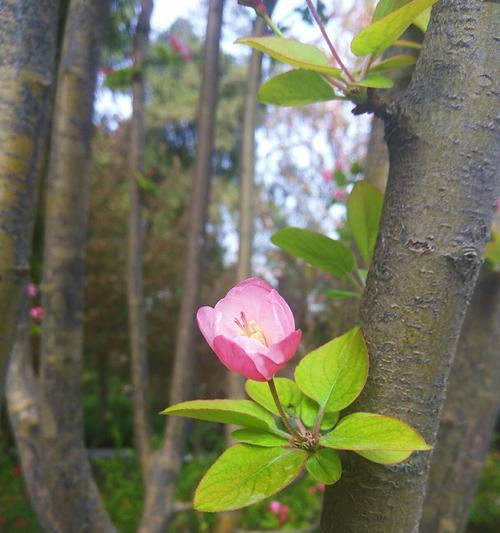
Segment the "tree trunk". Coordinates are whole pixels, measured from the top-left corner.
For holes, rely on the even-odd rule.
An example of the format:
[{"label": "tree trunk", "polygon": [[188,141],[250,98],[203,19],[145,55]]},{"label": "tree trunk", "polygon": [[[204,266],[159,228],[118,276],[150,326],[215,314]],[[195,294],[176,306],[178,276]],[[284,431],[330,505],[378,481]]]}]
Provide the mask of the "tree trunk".
[{"label": "tree trunk", "polygon": [[467,312],[457,351],[456,359],[452,367],[436,445],[433,453],[421,526],[421,533],[460,533],[465,530],[470,503],[475,493],[494,428],[499,405],[498,392],[500,388],[500,361],[497,348],[500,344],[500,274],[484,268],[477,284],[471,304]]},{"label": "tree trunk", "polygon": [[22,300],[22,307],[11,356],[8,367],[6,393],[9,417],[15,437],[17,449],[21,463],[23,475],[30,498],[35,509],[40,523],[46,532],[60,531],[57,524],[57,510],[53,508],[50,493],[44,481],[43,465],[44,457],[40,441],[40,415],[38,403],[38,384],[33,368],[29,330],[28,298],[25,294]]},{"label": "tree trunk", "polygon": [[42,305],[44,310],[41,352],[39,395],[41,442],[44,458],[43,466],[44,480],[52,501],[53,508],[57,510],[58,531],[65,533],[89,532],[96,533],[114,531],[111,523],[104,509],[92,475],[83,440],[83,428],[80,383],[81,378],[84,259],[87,219],[93,103],[99,46],[103,35],[108,3],[101,0],[73,0],[69,9],[59,70],[46,197],[46,216],[44,270],[42,290]]},{"label": "tree trunk", "polygon": [[129,203],[127,273],[128,297],[128,312],[130,339],[131,365],[131,377],[133,389],[133,417],[135,446],[139,457],[143,479],[147,478],[147,465],[151,449],[151,432],[148,409],[148,386],[149,382],[147,352],[147,339],[145,315],[143,280],[144,228],[140,191],[138,187],[138,178],[144,171],[144,121],[145,89],[144,72],[149,44],[150,20],[153,8],[153,0],[141,0],[141,9],[134,40],[134,66],[137,70],[132,83],[133,107],[130,136],[128,185]]},{"label": "tree trunk", "polygon": [[[498,163],[498,138],[490,113],[499,104],[494,88],[494,72],[497,61],[495,39],[499,29],[498,4],[476,0],[441,0],[434,8],[426,40],[410,86],[399,105],[390,108],[386,128],[390,158],[390,171],[380,231],[361,311],[362,326],[371,356],[371,368],[367,385],[355,406],[356,410],[383,413],[401,418],[421,431],[429,443],[434,443],[449,370],[452,363],[466,307],[474,286],[488,236],[498,189],[496,170]],[[322,520],[322,531],[341,533],[416,533],[419,526],[430,454],[421,451],[402,464],[389,467],[374,464],[352,454],[346,462],[342,480],[327,490]]]},{"label": "tree trunk", "polygon": [[[212,172],[215,120],[219,71],[219,52],[224,0],[210,0],[205,45],[202,83],[199,108],[197,136],[198,140],[196,161],[194,172],[188,236],[188,246],[186,262],[186,272],[177,333],[174,368],[172,377],[169,404],[173,404],[184,400],[191,389],[193,374],[196,362],[193,357],[194,339],[197,329],[195,322],[195,316],[198,305],[203,265],[205,230],[210,183]],[[175,480],[181,465],[181,456],[184,443],[184,422],[182,418],[171,417],[166,426],[164,443],[162,449],[153,455],[150,462],[144,513],[139,529],[139,533],[161,533],[166,531],[174,510],[175,490]]]},{"label": "tree trunk", "polygon": [[20,298],[29,276],[32,234],[39,177],[43,157],[41,153],[45,145],[47,126],[49,117],[47,112],[54,76],[58,15],[58,0],[3,0],[0,12],[0,47],[2,51],[2,60],[0,64],[0,202],[0,400],[3,396],[4,375],[7,358],[11,352],[16,326],[20,318],[21,303]]}]

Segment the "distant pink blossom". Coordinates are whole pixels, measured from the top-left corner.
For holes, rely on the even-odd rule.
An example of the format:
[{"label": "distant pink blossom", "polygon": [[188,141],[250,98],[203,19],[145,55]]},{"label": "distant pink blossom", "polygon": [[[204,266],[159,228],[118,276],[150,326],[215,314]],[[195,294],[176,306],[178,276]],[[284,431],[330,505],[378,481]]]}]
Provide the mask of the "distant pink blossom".
[{"label": "distant pink blossom", "polygon": [[171,47],[176,53],[180,55],[185,62],[191,60],[192,56],[187,45],[178,37],[172,34],[169,38],[169,42]]},{"label": "distant pink blossom", "polygon": [[33,283],[29,283],[27,286],[27,294],[32,298],[37,296],[39,291],[38,292],[38,287]]},{"label": "distant pink blossom", "polygon": [[323,170],[322,173],[323,178],[325,182],[329,182],[332,181],[333,173],[331,170]]},{"label": "distant pink blossom", "polygon": [[315,486],[311,486],[308,488],[308,492],[311,494],[315,494],[316,492],[316,488]]},{"label": "distant pink blossom", "polygon": [[198,309],[197,320],[200,331],[223,365],[233,371],[241,374],[250,379],[261,381],[271,380],[276,372],[283,368],[296,352],[301,338],[301,330],[295,329],[295,321],[289,306],[276,290],[260,278],[249,278],[237,284],[213,307],[206,306]]},{"label": "distant pink blossom", "polygon": [[317,483],[317,485],[316,485],[319,491],[323,492],[325,489],[325,484],[323,483]]},{"label": "distant pink blossom", "polygon": [[347,196],[347,191],[344,189],[337,189],[334,194],[334,198],[339,201],[344,202],[347,200],[348,194]]},{"label": "distant pink blossom", "polygon": [[106,76],[114,72],[113,68],[104,66],[100,68],[99,71],[102,75]]},{"label": "distant pink blossom", "polygon": [[282,505],[278,515],[278,519],[281,525],[287,521],[290,509],[288,505]]},{"label": "distant pink blossom", "polygon": [[265,6],[262,0],[238,0],[238,4],[248,7],[250,7],[254,9],[255,10],[257,14],[266,15],[268,14]]},{"label": "distant pink blossom", "polygon": [[38,306],[31,308],[30,312],[30,316],[34,319],[36,320],[40,320],[41,319],[43,315],[43,311],[42,307]]},{"label": "distant pink blossom", "polygon": [[280,512],[282,505],[278,500],[274,500],[270,502],[268,508],[270,512],[277,515]]}]

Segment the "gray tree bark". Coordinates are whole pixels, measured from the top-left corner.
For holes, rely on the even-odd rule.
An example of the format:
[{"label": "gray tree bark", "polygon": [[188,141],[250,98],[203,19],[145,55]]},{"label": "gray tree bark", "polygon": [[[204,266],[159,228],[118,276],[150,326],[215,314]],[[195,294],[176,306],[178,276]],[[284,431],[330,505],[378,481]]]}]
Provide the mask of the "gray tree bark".
[{"label": "gray tree bark", "polygon": [[58,0],[2,0],[0,12],[0,47],[2,51],[2,60],[0,64],[0,289],[0,402],[3,397],[4,375],[7,359],[10,353],[22,306],[20,299],[29,275],[32,233],[39,177],[43,160],[42,153],[46,143],[49,101],[54,81],[55,53],[59,5]]},{"label": "gray tree bark", "polygon": [[[215,118],[219,72],[219,54],[224,0],[210,0],[204,54],[202,84],[199,107],[197,135],[198,141],[193,183],[188,235],[188,245],[186,261],[186,269],[178,327],[174,362],[169,401],[169,405],[185,400],[191,389],[195,363],[193,358],[194,336],[197,330],[195,316],[199,303],[205,236],[205,229],[211,177],[213,170],[213,157]],[[139,533],[161,533],[166,531],[175,509],[175,480],[181,465],[181,456],[184,443],[184,422],[182,418],[171,417],[167,422],[163,447],[151,457],[143,516],[139,528]]]},{"label": "gray tree bark", "polygon": [[131,359],[131,378],[133,389],[133,417],[135,446],[139,457],[143,479],[147,478],[147,468],[151,447],[151,432],[148,409],[149,403],[148,398],[149,378],[147,352],[147,339],[143,279],[144,237],[144,220],[143,220],[141,195],[138,185],[138,178],[144,171],[144,122],[145,88],[144,72],[149,44],[150,20],[153,8],[153,0],[141,0],[141,10],[134,39],[134,66],[137,70],[132,83],[132,97],[133,107],[130,130],[128,189],[129,202],[128,225],[127,276],[128,315]]},{"label": "gray tree bark", "polygon": [[[491,224],[495,199],[498,195],[498,137],[491,112],[499,106],[494,72],[498,62],[495,40],[500,28],[499,4],[477,0],[441,0],[434,8],[423,49],[409,88],[402,100],[389,109],[386,125],[390,159],[390,171],[380,231],[361,311],[361,319],[371,358],[371,368],[367,385],[355,406],[356,410],[382,413],[403,419],[423,433],[428,442],[434,443],[449,370],[452,363],[465,311],[475,283]],[[417,533],[419,526],[430,454],[425,452],[416,454],[402,464],[389,467],[374,464],[352,454],[346,462],[342,480],[326,491],[321,527],[323,532],[348,533]]]},{"label": "gray tree bark", "polygon": [[73,0],[70,5],[65,28],[54,110],[54,118],[47,184],[44,268],[42,291],[42,305],[44,310],[41,350],[39,396],[41,445],[44,456],[42,466],[45,485],[50,494],[53,509],[57,511],[58,532],[66,533],[90,532],[95,533],[115,531],[105,511],[92,475],[84,444],[80,384],[81,377],[84,262],[88,200],[93,104],[99,49],[103,34],[109,2],[100,0]]},{"label": "gray tree bark", "polygon": [[458,347],[455,361],[451,370],[447,391],[447,395],[441,416],[437,441],[433,452],[420,531],[424,533],[460,533],[465,530],[470,505],[478,484],[494,428],[499,406],[500,374],[499,348],[500,344],[500,275],[484,267],[477,284],[471,304],[467,312]]}]

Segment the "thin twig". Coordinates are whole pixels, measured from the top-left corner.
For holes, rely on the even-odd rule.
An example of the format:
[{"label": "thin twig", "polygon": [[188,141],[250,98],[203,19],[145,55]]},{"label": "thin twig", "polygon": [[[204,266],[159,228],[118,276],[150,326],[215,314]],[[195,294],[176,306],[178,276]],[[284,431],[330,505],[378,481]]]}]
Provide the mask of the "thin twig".
[{"label": "thin twig", "polygon": [[275,379],[271,379],[268,383],[272,396],[277,408],[284,423],[287,428],[293,436],[301,438],[301,435],[297,431],[291,424],[287,416],[284,411],[279,398],[274,380]]},{"label": "thin twig", "polygon": [[322,421],[325,413],[325,405],[321,406],[320,406],[312,431],[313,436],[318,437],[319,435],[320,430]]},{"label": "thin twig", "polygon": [[329,37],[319,15],[316,10],[313,4],[312,0],[306,0],[308,6],[331,52],[338,64],[342,69],[351,82],[355,82],[355,79],[342,61],[334,46]]},{"label": "thin twig", "polygon": [[373,59],[373,54],[369,54],[365,59],[363,63],[362,68],[360,75],[360,80],[364,79],[367,73]]}]

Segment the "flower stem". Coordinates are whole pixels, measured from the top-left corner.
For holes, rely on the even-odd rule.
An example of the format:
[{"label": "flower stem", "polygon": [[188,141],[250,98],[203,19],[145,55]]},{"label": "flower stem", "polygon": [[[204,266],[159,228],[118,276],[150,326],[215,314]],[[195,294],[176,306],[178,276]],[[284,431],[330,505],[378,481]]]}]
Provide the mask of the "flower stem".
[{"label": "flower stem", "polygon": [[283,38],[283,34],[279,29],[274,23],[268,14],[260,13],[259,14],[261,17],[276,35]]},{"label": "flower stem", "polygon": [[294,427],[291,424],[287,416],[284,411],[279,398],[274,380],[275,379],[271,379],[268,383],[272,396],[278,410],[283,421],[285,425],[292,435],[296,437],[300,437],[300,435]]},{"label": "flower stem", "polygon": [[322,22],[313,4],[312,0],[306,0],[308,6],[323,36],[333,56],[337,62],[351,82],[355,82],[355,79],[342,61],[333,44],[330,39]]},{"label": "flower stem", "polygon": [[321,425],[325,412],[325,406],[321,406],[319,410],[318,411],[317,417],[314,424],[312,431],[313,436],[318,437],[319,435]]},{"label": "flower stem", "polygon": [[354,274],[350,273],[349,272],[348,277],[352,283],[357,292],[362,296],[364,292],[364,288],[362,284]]}]

